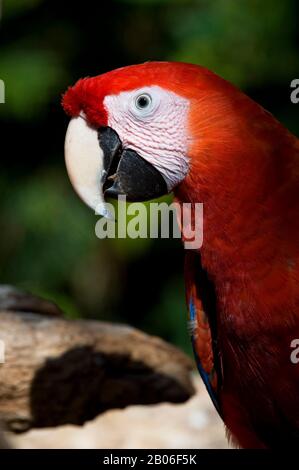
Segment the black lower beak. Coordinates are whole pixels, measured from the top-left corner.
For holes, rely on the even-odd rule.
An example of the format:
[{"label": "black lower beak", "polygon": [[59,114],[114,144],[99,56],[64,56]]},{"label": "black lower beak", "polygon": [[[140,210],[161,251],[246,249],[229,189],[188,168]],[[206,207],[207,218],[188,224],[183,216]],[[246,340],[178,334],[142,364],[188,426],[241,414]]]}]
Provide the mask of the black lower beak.
[{"label": "black lower beak", "polygon": [[99,136],[99,142],[104,154],[104,163],[103,186],[105,196],[116,198],[121,195],[126,196],[129,201],[143,201],[153,199],[159,197],[168,193],[167,185],[165,180],[157,169],[139,155],[136,151],[129,149],[123,149],[121,141],[117,133],[109,127],[99,128],[98,134]]}]

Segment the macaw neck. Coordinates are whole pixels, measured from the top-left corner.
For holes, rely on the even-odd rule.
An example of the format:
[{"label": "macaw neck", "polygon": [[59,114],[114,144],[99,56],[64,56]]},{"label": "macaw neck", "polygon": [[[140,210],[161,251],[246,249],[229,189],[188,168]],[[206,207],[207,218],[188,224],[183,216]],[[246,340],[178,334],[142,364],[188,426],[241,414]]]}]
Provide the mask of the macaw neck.
[{"label": "macaw neck", "polygon": [[203,202],[203,243],[200,249],[201,263],[214,287],[217,298],[219,321],[222,329],[228,337],[237,335],[241,338],[254,336],[257,332],[258,328],[268,330],[274,322],[273,318],[279,318],[278,306],[290,312],[295,312],[294,308],[289,306],[289,302],[299,302],[290,296],[290,292],[295,292],[296,279],[291,276],[299,261],[299,222],[298,218],[299,210],[298,192],[299,182],[298,168],[296,172],[297,176],[293,177],[287,168],[280,167],[273,172],[273,168],[262,168],[254,174],[244,176],[240,168],[240,178],[232,179],[227,187],[223,186],[220,181],[204,188],[199,184],[194,186],[194,178],[191,187],[188,180],[176,192],[176,197],[179,202]]},{"label": "macaw neck", "polygon": [[[214,280],[243,282],[254,277],[257,283],[260,277],[265,278],[265,270],[273,269],[276,259],[297,253],[299,200],[298,194],[299,176],[296,164],[299,160],[299,151],[298,140],[287,139],[287,143],[281,142],[267,154],[256,151],[231,156],[231,161],[235,162],[235,167],[230,166],[229,172],[225,166],[214,172],[208,172],[198,164],[197,171],[190,174],[174,193],[179,202],[203,203],[203,244],[200,249],[203,266]],[[290,236],[291,226],[296,237]]]}]

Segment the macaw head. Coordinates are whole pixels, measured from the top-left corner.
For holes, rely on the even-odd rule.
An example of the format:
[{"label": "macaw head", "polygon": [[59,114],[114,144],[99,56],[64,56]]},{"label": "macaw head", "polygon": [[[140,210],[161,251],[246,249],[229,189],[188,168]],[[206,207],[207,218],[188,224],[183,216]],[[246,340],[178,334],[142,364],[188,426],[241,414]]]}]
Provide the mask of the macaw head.
[{"label": "macaw head", "polygon": [[[66,161],[71,181],[79,194],[88,205],[95,208],[101,197],[103,187],[105,195],[114,197],[125,195],[130,201],[141,201],[155,198],[172,191],[183,200],[203,202],[214,192],[226,202],[230,191],[231,200],[239,201],[240,185],[246,181],[248,188],[258,187],[254,183],[268,159],[267,137],[273,134],[274,118],[232,85],[203,67],[189,64],[165,62],[148,62],[143,64],[125,67],[95,77],[81,79],[64,94],[62,102],[65,112],[72,117],[66,136]],[[263,137],[264,145],[256,144]]]},{"label": "macaw head", "polygon": [[192,174],[199,152],[206,153],[209,142],[208,129],[219,112],[214,117],[211,108],[215,99],[215,86],[219,80],[222,94],[226,82],[204,68],[188,64],[161,62],[149,62],[140,65],[121,68],[93,78],[80,79],[74,86],[69,88],[63,97],[63,106],[66,112],[72,119],[69,125],[66,140],[66,158],[69,175],[79,195],[92,207],[96,207],[101,184],[107,196],[126,195],[130,201],[153,199],[174,190],[189,176],[192,180]]}]

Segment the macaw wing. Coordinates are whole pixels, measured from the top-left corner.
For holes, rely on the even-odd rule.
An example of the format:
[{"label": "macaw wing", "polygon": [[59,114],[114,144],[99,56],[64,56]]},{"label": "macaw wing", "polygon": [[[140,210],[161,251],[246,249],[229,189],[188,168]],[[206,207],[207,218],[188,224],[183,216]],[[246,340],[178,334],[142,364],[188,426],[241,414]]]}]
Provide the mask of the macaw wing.
[{"label": "macaw wing", "polygon": [[222,380],[222,375],[220,357],[217,346],[216,315],[216,298],[213,286],[202,267],[200,254],[187,249],[185,260],[185,275],[186,297],[189,314],[188,320],[194,353],[199,372],[217,411],[221,414],[219,402],[219,390]]}]

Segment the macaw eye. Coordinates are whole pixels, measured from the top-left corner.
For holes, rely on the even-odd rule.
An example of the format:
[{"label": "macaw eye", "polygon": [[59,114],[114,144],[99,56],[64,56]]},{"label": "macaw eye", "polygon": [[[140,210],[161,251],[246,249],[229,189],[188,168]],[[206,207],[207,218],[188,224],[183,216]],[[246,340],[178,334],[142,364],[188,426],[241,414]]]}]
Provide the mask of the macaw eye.
[{"label": "macaw eye", "polygon": [[145,110],[149,108],[151,106],[152,100],[151,96],[148,94],[144,93],[136,97],[135,101],[135,105],[138,110]]}]

